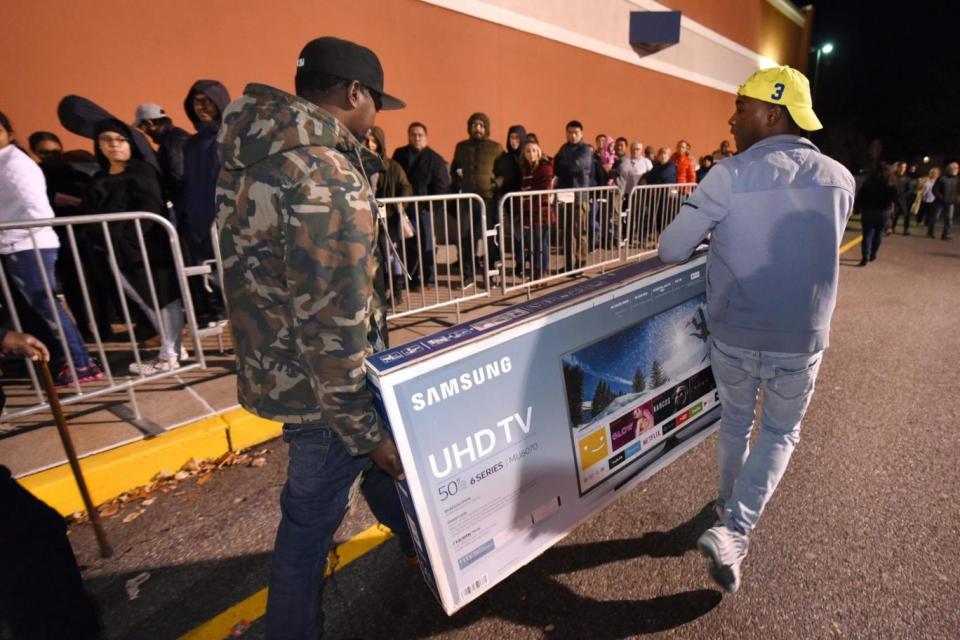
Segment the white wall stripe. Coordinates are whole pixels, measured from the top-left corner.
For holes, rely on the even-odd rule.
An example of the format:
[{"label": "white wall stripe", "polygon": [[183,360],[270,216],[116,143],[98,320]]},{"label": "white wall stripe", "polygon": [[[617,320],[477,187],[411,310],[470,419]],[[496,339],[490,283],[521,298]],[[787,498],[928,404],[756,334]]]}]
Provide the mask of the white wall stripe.
[{"label": "white wall stripe", "polygon": [[[426,3],[520,31],[572,46],[637,66],[692,82],[731,94],[736,94],[738,84],[659,58],[655,55],[639,56],[630,48],[574,31],[570,29],[496,4],[496,0],[420,0]],[[742,64],[732,65],[752,70],[778,64],[685,16],[681,20],[681,28],[727,50],[742,60]],[[653,0],[625,0],[629,4],[643,9],[657,11],[672,9]]]}]

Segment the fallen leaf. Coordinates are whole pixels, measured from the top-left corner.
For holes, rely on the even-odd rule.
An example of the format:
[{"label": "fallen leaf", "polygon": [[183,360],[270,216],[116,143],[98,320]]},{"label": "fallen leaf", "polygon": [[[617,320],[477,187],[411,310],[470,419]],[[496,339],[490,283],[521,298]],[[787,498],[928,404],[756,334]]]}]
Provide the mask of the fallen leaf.
[{"label": "fallen leaf", "polygon": [[150,498],[146,499],[141,502],[141,506],[142,506],[146,507],[152,505],[156,500],[155,496]]},{"label": "fallen leaf", "polygon": [[190,477],[190,472],[183,470],[177,472],[174,476],[174,480],[180,481],[184,480]]},{"label": "fallen leaf", "polygon": [[241,496],[241,497],[236,498],[233,500],[233,504],[238,504],[244,501],[246,498]]},{"label": "fallen leaf", "polygon": [[266,459],[262,457],[258,457],[251,461],[250,466],[253,467],[261,467],[265,465],[266,463]]},{"label": "fallen leaf", "polygon": [[197,480],[197,484],[198,486],[202,486],[209,482],[212,478],[212,474],[208,472]]},{"label": "fallen leaf", "polygon": [[195,458],[191,458],[180,468],[183,470],[190,471],[194,471],[198,470],[199,466]]},{"label": "fallen leaf", "polygon": [[105,517],[110,517],[114,516],[118,513],[119,509],[119,505],[116,503],[110,503],[102,506],[99,510],[100,516]]},{"label": "fallen leaf", "polygon": [[261,450],[255,455],[259,456],[263,456],[267,454],[270,450],[266,448]]},{"label": "fallen leaf", "polygon": [[186,491],[179,491],[172,494],[176,497],[177,496],[182,496],[186,494]]},{"label": "fallen leaf", "polygon": [[156,478],[161,481],[172,479],[174,476],[174,472],[167,470],[162,470],[157,473]]},{"label": "fallen leaf", "polygon": [[122,524],[127,524],[133,521],[139,517],[144,511],[135,511],[130,513],[122,519]]}]

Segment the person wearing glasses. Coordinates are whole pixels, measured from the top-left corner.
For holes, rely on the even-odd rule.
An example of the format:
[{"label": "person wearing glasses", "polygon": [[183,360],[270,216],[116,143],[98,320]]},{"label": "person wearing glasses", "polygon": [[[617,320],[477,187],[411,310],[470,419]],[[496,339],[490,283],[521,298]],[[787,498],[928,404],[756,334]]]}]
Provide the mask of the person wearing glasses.
[{"label": "person wearing glasses", "polygon": [[[182,300],[167,232],[159,224],[149,221],[140,222],[149,265],[144,260],[136,225],[133,221],[109,224],[114,252],[119,268],[120,283],[128,299],[135,303],[160,337],[160,352],[155,360],[130,364],[130,372],[139,375],[152,375],[177,369],[180,365],[184,319]],[[84,211],[94,214],[129,212],[147,212],[165,216],[166,207],[157,170],[143,160],[137,147],[131,144],[132,132],[129,126],[117,119],[110,118],[98,122],[95,127],[95,155],[101,168],[94,178],[84,198]],[[110,259],[103,237],[90,232],[89,237],[105,260]],[[111,287],[112,274],[100,273],[102,287]],[[151,275],[159,312],[154,308],[149,276]],[[88,277],[98,277],[92,270],[88,270]]]}]

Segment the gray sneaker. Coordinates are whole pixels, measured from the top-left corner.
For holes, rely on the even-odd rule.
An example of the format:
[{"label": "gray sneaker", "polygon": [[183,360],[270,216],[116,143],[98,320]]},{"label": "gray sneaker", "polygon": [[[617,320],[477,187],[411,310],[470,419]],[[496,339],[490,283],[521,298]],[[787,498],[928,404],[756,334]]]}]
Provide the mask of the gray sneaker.
[{"label": "gray sneaker", "polygon": [[717,584],[731,594],[736,593],[740,585],[740,566],[748,551],[748,540],[747,536],[732,530],[721,523],[707,530],[698,540],[697,545],[701,553],[710,563],[709,571],[711,576]]}]

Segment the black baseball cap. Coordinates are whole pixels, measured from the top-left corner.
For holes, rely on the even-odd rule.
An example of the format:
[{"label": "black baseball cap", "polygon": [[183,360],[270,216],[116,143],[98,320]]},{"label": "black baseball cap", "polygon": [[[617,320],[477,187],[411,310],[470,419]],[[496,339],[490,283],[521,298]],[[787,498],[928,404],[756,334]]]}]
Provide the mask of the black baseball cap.
[{"label": "black baseball cap", "polygon": [[314,39],[303,48],[297,61],[297,79],[316,73],[326,74],[349,80],[355,80],[373,92],[379,100],[381,110],[395,110],[405,108],[405,102],[383,92],[384,75],[380,61],[372,50],[347,40],[327,36]]}]

